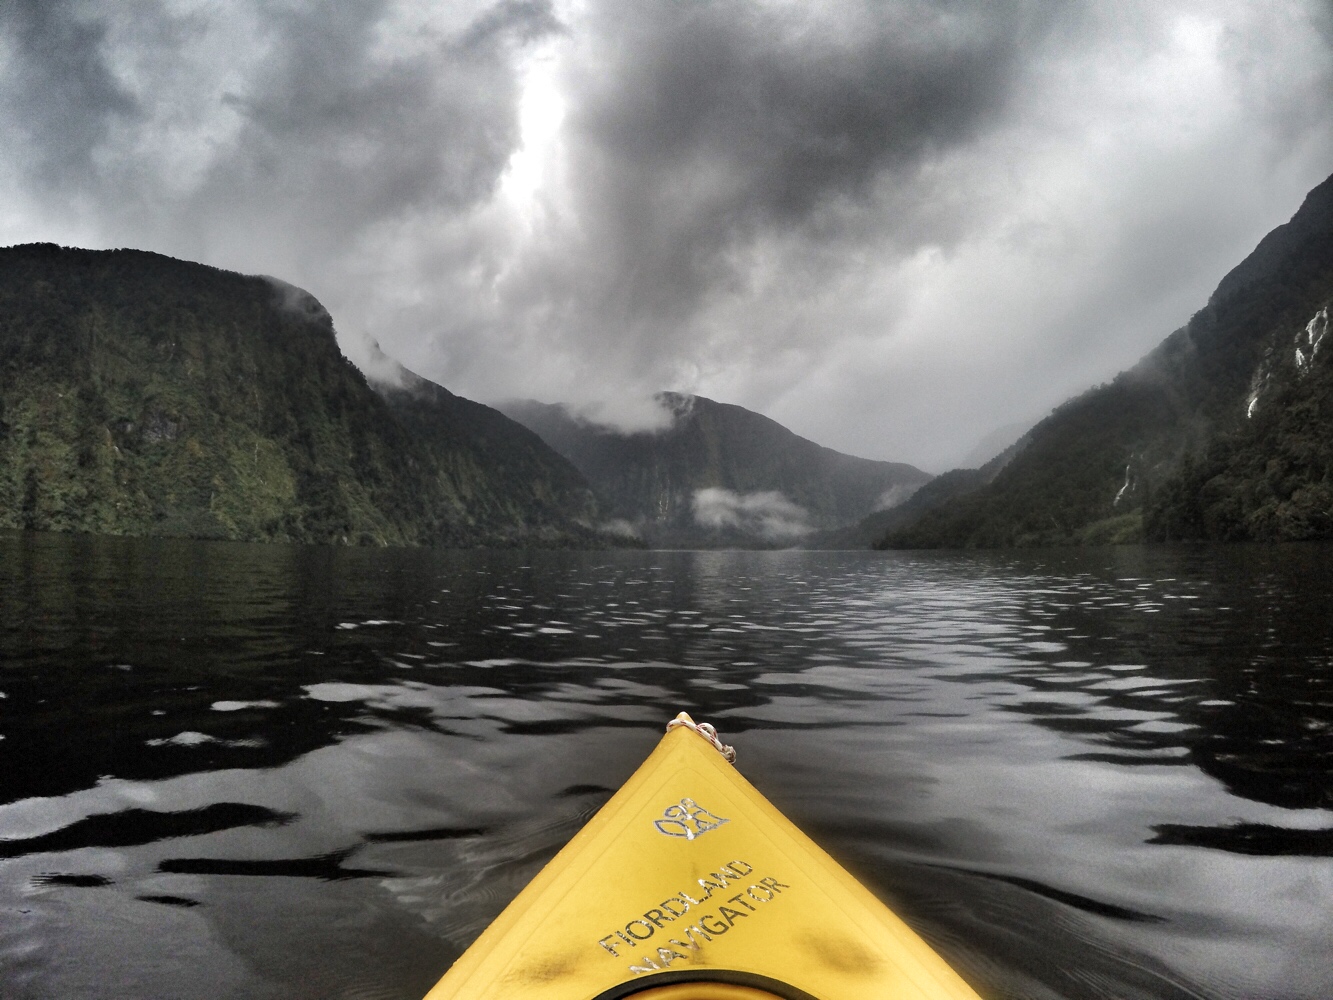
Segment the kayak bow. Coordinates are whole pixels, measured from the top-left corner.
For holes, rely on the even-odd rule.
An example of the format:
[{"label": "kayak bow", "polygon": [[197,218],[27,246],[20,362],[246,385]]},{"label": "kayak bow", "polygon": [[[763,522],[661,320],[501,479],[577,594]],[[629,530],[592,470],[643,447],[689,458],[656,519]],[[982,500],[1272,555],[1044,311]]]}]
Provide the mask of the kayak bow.
[{"label": "kayak bow", "polygon": [[653,753],[589,822],[492,923],[428,994],[427,1000],[774,1000],[978,1000],[977,995],[922,939],[780,813],[737,772],[712,728],[681,712]]}]

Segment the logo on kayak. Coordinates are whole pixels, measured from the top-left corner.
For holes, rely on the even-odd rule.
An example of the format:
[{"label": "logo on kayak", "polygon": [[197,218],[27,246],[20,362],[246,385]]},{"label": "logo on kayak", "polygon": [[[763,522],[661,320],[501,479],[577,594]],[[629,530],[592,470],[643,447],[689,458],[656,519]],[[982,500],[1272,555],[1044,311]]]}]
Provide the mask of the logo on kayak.
[{"label": "logo on kayak", "polygon": [[[732,860],[696,880],[697,887],[675,893],[600,939],[598,943],[612,959],[628,957],[634,960],[627,970],[636,976],[658,972],[668,968],[677,960],[691,962],[703,960],[705,945],[761,912],[792,886],[772,877],[750,879],[756,873],[753,866],[741,860]],[[732,889],[741,889],[723,904],[715,900]],[[664,935],[652,944],[647,944],[659,931]]]},{"label": "logo on kayak", "polygon": [[659,833],[668,836],[692,840],[727,823],[729,819],[720,817],[698,805],[693,799],[684,798],[678,803],[665,808],[663,817],[652,821]]}]

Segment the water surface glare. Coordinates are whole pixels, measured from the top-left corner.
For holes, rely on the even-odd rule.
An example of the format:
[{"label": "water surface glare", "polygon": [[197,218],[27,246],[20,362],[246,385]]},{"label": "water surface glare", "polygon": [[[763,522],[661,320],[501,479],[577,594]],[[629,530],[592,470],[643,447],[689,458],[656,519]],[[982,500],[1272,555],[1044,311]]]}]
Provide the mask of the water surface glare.
[{"label": "water surface glare", "polygon": [[0,534],[0,993],[7,998],[416,998],[636,767],[680,708],[718,725],[746,776],[910,922],[988,998],[1326,998],[1333,995],[1333,555],[1327,546],[984,554],[403,552]]}]

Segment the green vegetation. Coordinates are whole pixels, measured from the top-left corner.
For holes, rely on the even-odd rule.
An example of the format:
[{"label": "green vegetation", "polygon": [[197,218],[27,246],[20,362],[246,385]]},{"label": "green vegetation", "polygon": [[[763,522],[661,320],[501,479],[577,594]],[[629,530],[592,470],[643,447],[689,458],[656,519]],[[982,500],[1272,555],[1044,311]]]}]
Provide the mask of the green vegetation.
[{"label": "green vegetation", "polygon": [[[1294,348],[1272,356],[1265,368],[1265,384],[1256,401],[1253,417],[1229,433],[1218,434],[1204,450],[1186,456],[1176,473],[1159,489],[1148,506],[1146,531],[1149,538],[1284,541],[1333,537],[1333,368],[1322,351],[1307,364],[1296,366]],[[1324,349],[1333,350],[1332,341]]]},{"label": "green vegetation", "polygon": [[119,534],[314,542],[462,545],[541,541],[554,544],[586,538],[595,510],[591,495],[573,468],[500,414],[418,379],[412,390],[375,391],[337,349],[330,317],[310,295],[269,279],[243,276],[139,251],[88,251],[33,245],[0,250],[0,527]]},{"label": "green vegetation", "polygon": [[1257,249],[1223,280],[1205,308],[1131,370],[1059,408],[1029,433],[1027,446],[986,487],[944,500],[909,524],[895,526],[876,544],[880,547],[979,547],[1122,543],[1147,540],[1291,540],[1333,537],[1333,340],[1316,345],[1328,328],[1326,308],[1333,299],[1333,181],[1333,177],[1312,191],[1292,221],[1269,234]]}]

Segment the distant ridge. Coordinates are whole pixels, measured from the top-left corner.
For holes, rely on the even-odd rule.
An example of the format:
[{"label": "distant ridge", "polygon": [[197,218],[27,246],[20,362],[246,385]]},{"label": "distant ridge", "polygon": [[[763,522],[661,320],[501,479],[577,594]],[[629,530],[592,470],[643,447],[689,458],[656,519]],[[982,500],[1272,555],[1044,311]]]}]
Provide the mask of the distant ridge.
[{"label": "distant ridge", "polygon": [[1288,541],[1333,537],[1333,340],[1326,340],[1333,297],[1333,176],[1312,190],[1292,219],[1266,236],[1249,256],[1222,279],[1205,307],[1130,370],[1066,403],[1031,430],[1024,450],[986,487],[944,501],[909,524],[892,527],[878,544],[893,547],[974,547],[1184,540]]},{"label": "distant ridge", "polygon": [[593,488],[602,510],[624,530],[651,544],[684,546],[737,545],[801,545],[821,531],[855,524],[875,510],[903,502],[932,476],[904,463],[875,461],[846,455],[804,439],[771,419],[742,407],[679,393],[658,394],[667,426],[660,430],[626,433],[580,419],[563,405],[521,401],[498,404],[505,413],[534,431],[581,472]]},{"label": "distant ridge", "polygon": [[596,504],[581,475],[531,433],[488,407],[468,401],[415,376],[376,392],[337,349],[331,316],[310,294],[273,279],[245,276],[137,250],[91,251],[37,244],[0,249],[0,527],[131,535],[161,535],[254,540],[409,545],[583,544],[595,538]]},{"label": "distant ridge", "polygon": [[888,534],[912,524],[929,511],[975,493],[993,481],[999,474],[1026,445],[1028,439],[1026,434],[979,468],[961,468],[948,471],[930,480],[901,504],[872,513],[857,524],[815,534],[807,540],[808,547],[826,549],[860,549],[882,547],[881,540]]}]

